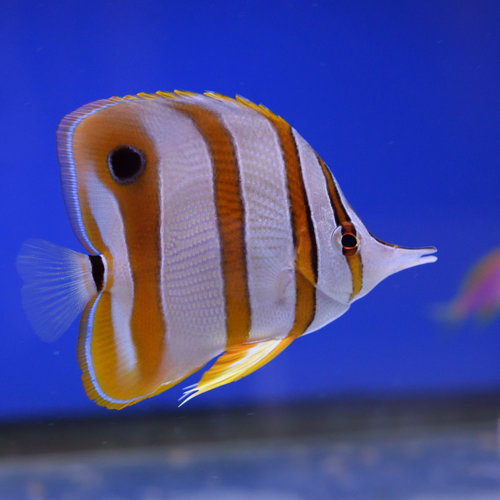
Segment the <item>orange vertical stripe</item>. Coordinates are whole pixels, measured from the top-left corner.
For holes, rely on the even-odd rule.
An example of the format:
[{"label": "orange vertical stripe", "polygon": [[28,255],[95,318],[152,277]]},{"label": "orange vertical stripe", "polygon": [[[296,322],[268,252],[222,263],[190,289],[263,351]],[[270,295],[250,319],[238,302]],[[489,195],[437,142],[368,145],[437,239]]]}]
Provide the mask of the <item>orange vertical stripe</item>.
[{"label": "orange vertical stripe", "polygon": [[[321,167],[326,181],[329,198],[337,225],[341,225],[343,233],[346,229],[356,234],[354,226],[341,200],[340,195],[333,179],[330,171],[318,154],[315,154]],[[352,275],[353,288],[350,297],[350,301],[361,291],[363,280],[363,267],[360,254],[358,252],[352,255],[345,255]]]},{"label": "orange vertical stripe", "polygon": [[224,281],[227,340],[227,347],[245,342],[248,338],[251,326],[251,315],[246,263],[244,207],[241,190],[240,175],[233,142],[230,134],[215,113],[199,105],[172,100],[171,105],[191,118],[205,140],[208,147],[213,164],[215,202],[220,240]]},{"label": "orange vertical stripe", "polygon": [[301,170],[300,159],[291,126],[283,119],[263,108],[255,108],[269,119],[277,131],[281,146],[286,174],[286,181],[290,203],[293,238],[296,252],[295,264],[296,292],[295,321],[288,337],[297,337],[303,334],[314,319],[316,305],[315,288],[318,274],[317,265],[317,248],[311,214]]},{"label": "orange vertical stripe", "polygon": [[[130,266],[134,285],[134,300],[131,321],[132,337],[137,354],[140,378],[134,391],[151,391],[158,382],[159,369],[163,358],[166,326],[161,305],[160,276],[161,249],[160,234],[160,200],[158,178],[159,163],[154,146],[135,111],[134,102],[109,107],[83,120],[75,129],[73,143],[73,153],[78,175],[78,186],[84,220],[89,236],[106,258],[110,258],[109,249],[104,248],[97,221],[93,220],[88,200],[89,176],[94,173],[103,185],[113,193],[119,206],[124,226]],[[114,181],[110,174],[107,163],[108,153],[120,145],[131,145],[143,152],[146,158],[146,166],[143,174],[134,183],[122,185]],[[110,362],[95,365],[97,380],[117,376],[119,370],[114,356]],[[114,341],[114,336],[111,340],[108,335],[95,335],[92,344],[92,354],[109,349],[107,344]],[[99,308],[110,307],[105,301]],[[111,279],[107,284],[108,291],[111,284]],[[98,325],[94,325],[94,330],[98,330]],[[114,272],[117,272],[115,261]]]}]

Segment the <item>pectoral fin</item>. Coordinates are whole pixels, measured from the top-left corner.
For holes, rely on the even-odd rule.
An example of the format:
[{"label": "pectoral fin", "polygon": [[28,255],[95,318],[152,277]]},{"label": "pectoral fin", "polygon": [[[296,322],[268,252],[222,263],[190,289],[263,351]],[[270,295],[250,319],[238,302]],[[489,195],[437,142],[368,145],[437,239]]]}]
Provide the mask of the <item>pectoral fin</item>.
[{"label": "pectoral fin", "polygon": [[295,337],[287,337],[283,339],[265,341],[251,344],[244,344],[232,347],[220,356],[212,367],[204,373],[201,379],[197,384],[185,388],[185,392],[180,399],[180,406],[184,404],[195,396],[221,386],[238,380],[250,374],[270,361],[292,343]]}]

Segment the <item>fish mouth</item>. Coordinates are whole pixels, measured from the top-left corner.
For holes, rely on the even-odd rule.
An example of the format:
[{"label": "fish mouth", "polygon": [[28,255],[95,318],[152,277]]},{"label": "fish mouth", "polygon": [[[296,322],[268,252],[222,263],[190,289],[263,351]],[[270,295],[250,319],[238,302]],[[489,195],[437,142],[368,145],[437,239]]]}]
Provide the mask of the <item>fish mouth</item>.
[{"label": "fish mouth", "polygon": [[423,264],[432,263],[437,261],[437,256],[433,255],[437,252],[437,248],[433,246],[414,248],[406,247],[395,244],[392,244],[378,238],[369,231],[369,234],[379,243],[384,246],[396,249],[397,256],[401,259],[402,263],[406,261],[406,266],[396,269],[401,270],[416,266]]},{"label": "fish mouth", "polygon": [[393,261],[393,266],[391,266],[391,273],[397,272],[417,266],[430,263],[433,263],[437,261],[437,256],[433,254],[437,252],[436,248],[431,246],[418,248],[410,248],[389,244],[394,250],[391,260]]},{"label": "fish mouth", "polygon": [[414,265],[418,265],[430,263],[433,263],[437,261],[437,256],[433,254],[437,253],[437,248],[432,246],[428,247],[424,247],[419,249],[406,249],[418,253],[418,257],[414,263]]}]

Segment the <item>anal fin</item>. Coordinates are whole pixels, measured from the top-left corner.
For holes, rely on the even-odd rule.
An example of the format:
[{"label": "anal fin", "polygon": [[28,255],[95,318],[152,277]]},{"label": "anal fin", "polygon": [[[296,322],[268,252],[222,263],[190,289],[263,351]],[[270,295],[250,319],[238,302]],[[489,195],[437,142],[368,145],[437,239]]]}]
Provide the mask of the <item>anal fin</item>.
[{"label": "anal fin", "polygon": [[272,340],[249,344],[242,344],[228,348],[217,360],[211,368],[205,372],[197,384],[185,388],[185,392],[179,400],[181,406],[194,397],[203,393],[221,386],[238,380],[252,373],[270,361],[292,343],[295,337],[287,337],[282,339]]}]

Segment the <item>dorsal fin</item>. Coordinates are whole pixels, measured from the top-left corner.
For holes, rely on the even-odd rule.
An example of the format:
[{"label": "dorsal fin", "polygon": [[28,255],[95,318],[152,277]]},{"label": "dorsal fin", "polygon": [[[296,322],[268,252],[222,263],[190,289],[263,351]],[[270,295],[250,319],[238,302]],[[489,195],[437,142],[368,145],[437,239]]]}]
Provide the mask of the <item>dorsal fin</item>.
[{"label": "dorsal fin", "polygon": [[293,342],[294,337],[287,337],[283,339],[271,340],[249,344],[242,344],[228,348],[226,352],[220,356],[212,367],[204,373],[202,377],[198,383],[185,388],[185,392],[179,400],[181,406],[191,399],[198,395],[221,386],[238,380],[246,376],[255,371],[273,359]]}]

